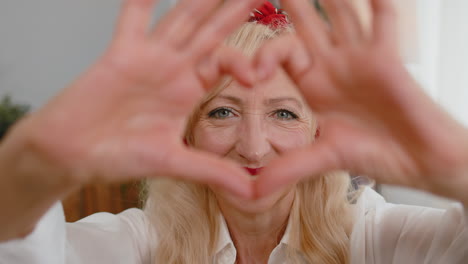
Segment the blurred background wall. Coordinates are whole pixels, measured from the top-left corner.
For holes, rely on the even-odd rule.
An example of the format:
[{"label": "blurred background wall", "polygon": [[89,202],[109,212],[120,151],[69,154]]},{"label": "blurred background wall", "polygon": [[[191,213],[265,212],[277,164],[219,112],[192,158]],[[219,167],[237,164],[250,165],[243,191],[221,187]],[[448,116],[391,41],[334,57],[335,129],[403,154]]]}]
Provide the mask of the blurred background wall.
[{"label": "blurred background wall", "polygon": [[[10,93],[15,101],[31,105],[36,110],[61,89],[71,82],[92,63],[105,49],[110,40],[121,0],[1,0],[0,5],[0,96]],[[468,0],[394,0],[398,7],[402,52],[409,70],[431,96],[462,122],[468,124],[468,40]],[[446,201],[421,192],[388,186],[382,186],[381,191],[390,202],[414,204],[439,207],[447,207]],[[368,12],[367,0],[350,0],[354,3],[364,23],[369,23],[372,19]],[[162,0],[155,12],[155,19],[167,11],[174,0]]]},{"label": "blurred background wall", "polygon": [[[119,10],[122,0],[42,0],[38,1],[24,0],[1,0],[0,5],[0,95],[10,93],[15,100],[31,104],[35,108],[41,106],[52,96],[72,81],[82,72],[88,68],[105,49],[111,38]],[[155,12],[155,17],[158,17],[170,7],[170,0],[162,0]]]}]

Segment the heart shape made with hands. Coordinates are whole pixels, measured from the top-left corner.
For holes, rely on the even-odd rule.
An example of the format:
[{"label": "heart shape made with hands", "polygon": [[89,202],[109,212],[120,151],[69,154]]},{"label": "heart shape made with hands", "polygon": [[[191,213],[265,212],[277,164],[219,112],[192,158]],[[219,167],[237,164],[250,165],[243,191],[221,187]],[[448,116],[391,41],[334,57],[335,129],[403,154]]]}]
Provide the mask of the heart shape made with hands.
[{"label": "heart shape made with hands", "polygon": [[[263,197],[283,186],[333,170],[344,170],[374,178],[378,181],[429,190],[448,197],[461,197],[465,190],[459,170],[463,144],[455,139],[464,137],[465,130],[439,108],[418,86],[405,69],[399,55],[394,13],[391,0],[371,0],[373,18],[371,34],[365,33],[348,1],[336,0],[323,1],[332,28],[322,20],[307,0],[285,0],[282,5],[291,17],[297,32],[268,41],[251,60],[228,48],[213,52],[245,19],[245,15],[260,4],[260,0],[231,0],[220,6],[220,1],[203,1],[207,5],[191,0],[183,0],[153,28],[148,30],[156,0],[127,0],[124,5],[116,34],[109,50],[89,71],[37,113],[25,125],[27,133],[33,134],[35,150],[52,167],[61,167],[76,185],[95,181],[112,182],[161,176],[217,185],[243,197]],[[254,182],[238,165],[211,154],[186,147],[181,139],[188,116],[201,98],[226,73],[247,86],[269,78],[281,67],[297,86],[316,116],[322,130],[320,138],[311,145],[284,155],[267,165]],[[451,128],[452,134],[446,133],[446,128]],[[442,179],[439,175],[453,175]]]}]

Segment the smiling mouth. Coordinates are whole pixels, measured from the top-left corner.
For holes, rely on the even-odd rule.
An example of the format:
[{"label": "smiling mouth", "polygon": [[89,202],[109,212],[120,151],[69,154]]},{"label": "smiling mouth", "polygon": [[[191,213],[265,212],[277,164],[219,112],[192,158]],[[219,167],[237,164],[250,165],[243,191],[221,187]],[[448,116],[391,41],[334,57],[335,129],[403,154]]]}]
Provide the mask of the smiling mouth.
[{"label": "smiling mouth", "polygon": [[252,168],[244,167],[245,170],[252,176],[257,176],[259,173],[260,175],[260,173],[263,168],[264,167],[256,168]]}]

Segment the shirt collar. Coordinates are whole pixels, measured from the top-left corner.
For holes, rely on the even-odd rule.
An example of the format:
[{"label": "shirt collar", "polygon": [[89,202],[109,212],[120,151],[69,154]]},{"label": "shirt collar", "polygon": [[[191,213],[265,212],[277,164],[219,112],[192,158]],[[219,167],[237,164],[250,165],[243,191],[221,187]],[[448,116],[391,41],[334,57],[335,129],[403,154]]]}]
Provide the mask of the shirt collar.
[{"label": "shirt collar", "polygon": [[[219,217],[220,219],[220,228],[218,238],[218,242],[216,247],[215,256],[220,257],[219,254],[227,255],[225,254],[236,256],[236,250],[228,229],[227,224],[221,213]],[[275,249],[280,249],[281,247],[289,245],[290,243],[291,222],[288,218],[288,223],[284,234],[280,242]]]},{"label": "shirt collar", "polygon": [[230,235],[227,225],[227,224],[222,214],[220,214],[219,219],[220,224],[220,228],[218,237],[218,241],[215,253],[216,254],[220,253],[222,250],[231,245],[234,246],[233,242]]}]

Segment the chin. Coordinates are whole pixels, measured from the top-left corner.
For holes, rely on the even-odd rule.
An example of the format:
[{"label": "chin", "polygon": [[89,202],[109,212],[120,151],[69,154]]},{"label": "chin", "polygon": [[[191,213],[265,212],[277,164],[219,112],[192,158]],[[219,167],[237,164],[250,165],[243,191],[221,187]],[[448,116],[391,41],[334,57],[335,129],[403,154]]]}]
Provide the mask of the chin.
[{"label": "chin", "polygon": [[228,209],[235,210],[243,214],[259,214],[267,212],[275,208],[279,203],[283,199],[293,190],[289,187],[288,189],[284,189],[277,192],[268,196],[258,199],[253,200],[240,198],[237,196],[223,192],[213,190],[218,201],[220,205],[221,209]]}]

